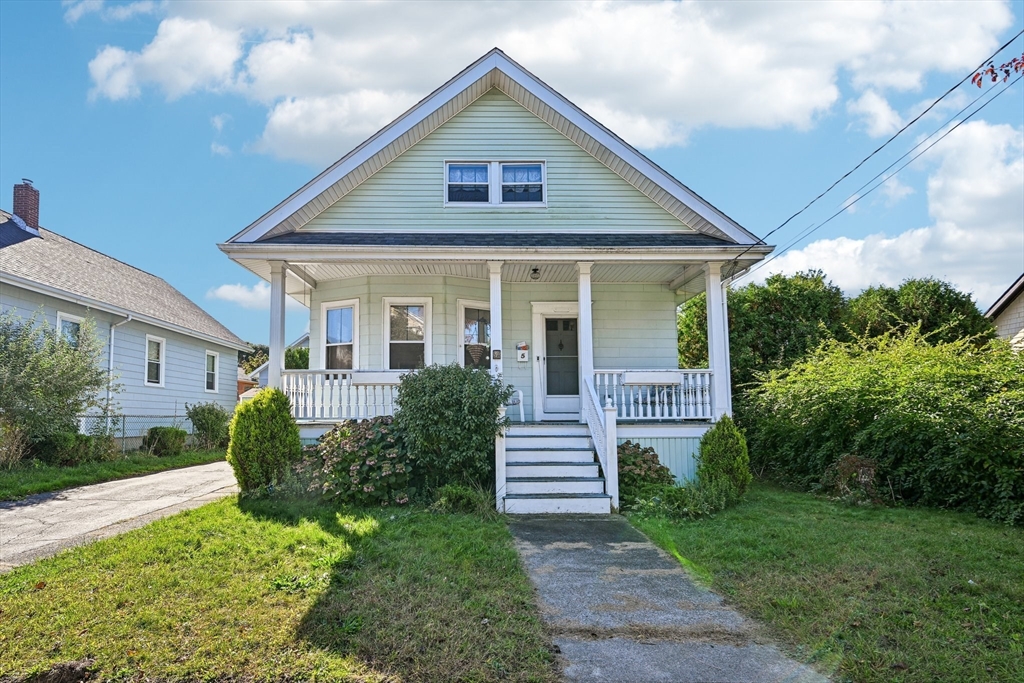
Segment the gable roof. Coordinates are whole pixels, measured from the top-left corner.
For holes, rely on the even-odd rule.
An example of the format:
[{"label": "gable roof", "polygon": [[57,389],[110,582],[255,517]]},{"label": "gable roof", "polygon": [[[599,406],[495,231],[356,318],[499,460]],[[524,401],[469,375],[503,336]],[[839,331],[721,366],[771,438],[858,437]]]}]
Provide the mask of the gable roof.
[{"label": "gable roof", "polygon": [[248,350],[248,345],[202,309],[161,278],[119,261],[41,227],[37,236],[26,233],[16,216],[0,210],[0,281],[94,308],[124,315],[167,329],[241,350]]},{"label": "gable roof", "polygon": [[365,141],[259,219],[229,239],[227,243],[251,243],[295,231],[493,88],[497,88],[573,142],[693,230],[737,245],[764,244],[761,240],[746,230],[498,49],[494,48],[373,136]]},{"label": "gable roof", "polygon": [[999,315],[1019,296],[1024,292],[1024,274],[1022,274],[992,305],[985,314],[986,317],[995,319]]}]

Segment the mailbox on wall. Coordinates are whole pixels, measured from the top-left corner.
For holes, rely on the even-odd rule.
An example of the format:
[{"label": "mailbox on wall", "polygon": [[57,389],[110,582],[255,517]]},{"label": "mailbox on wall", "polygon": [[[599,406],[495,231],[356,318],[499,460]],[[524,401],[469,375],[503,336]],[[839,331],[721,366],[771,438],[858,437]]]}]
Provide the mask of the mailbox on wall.
[{"label": "mailbox on wall", "polygon": [[516,346],[517,354],[517,361],[522,362],[528,362],[529,346],[526,342],[517,342]]}]

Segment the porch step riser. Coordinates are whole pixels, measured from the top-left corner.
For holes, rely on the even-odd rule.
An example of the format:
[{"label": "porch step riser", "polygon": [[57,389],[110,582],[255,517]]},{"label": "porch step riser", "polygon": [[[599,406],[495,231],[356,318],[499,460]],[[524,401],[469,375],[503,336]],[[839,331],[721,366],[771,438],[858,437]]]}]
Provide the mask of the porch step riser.
[{"label": "porch step riser", "polygon": [[595,514],[606,515],[611,513],[610,500],[606,498],[568,498],[528,499],[505,498],[505,513],[512,514]]},{"label": "porch step riser", "polygon": [[505,438],[506,448],[557,448],[561,449],[592,448],[591,439],[587,436],[552,435],[548,436],[514,436]]},{"label": "porch step riser", "polygon": [[566,451],[560,450],[510,450],[506,449],[506,461],[521,462],[537,462],[552,461],[572,463],[593,463],[595,456],[593,450],[570,450]]},{"label": "porch step riser", "polygon": [[574,465],[570,464],[552,464],[548,463],[528,464],[516,462],[517,463],[507,463],[506,474],[507,478],[536,477],[546,478],[569,477],[580,477],[595,478],[599,476],[597,464]]},{"label": "porch step riser", "polygon": [[534,436],[557,435],[578,436],[589,437],[589,431],[587,425],[555,424],[547,425],[534,423],[526,425],[518,424],[511,425],[506,432],[506,436]]},{"label": "porch step riser", "polygon": [[531,482],[521,482],[507,481],[506,486],[507,495],[522,494],[549,494],[562,493],[566,494],[585,493],[604,493],[604,482],[600,479],[592,481],[560,481],[555,478],[549,481]]}]

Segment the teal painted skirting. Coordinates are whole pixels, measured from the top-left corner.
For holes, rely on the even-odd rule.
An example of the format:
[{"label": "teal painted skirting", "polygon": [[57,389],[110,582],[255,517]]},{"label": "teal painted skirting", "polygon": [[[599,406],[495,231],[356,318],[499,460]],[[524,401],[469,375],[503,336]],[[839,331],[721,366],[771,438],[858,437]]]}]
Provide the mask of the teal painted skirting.
[{"label": "teal painted skirting", "polygon": [[[696,479],[696,457],[698,450],[700,439],[695,437],[654,437],[652,438],[639,438],[629,439],[644,446],[653,448],[658,455],[660,462],[669,468],[679,484]],[[618,439],[619,445],[627,439]]]}]

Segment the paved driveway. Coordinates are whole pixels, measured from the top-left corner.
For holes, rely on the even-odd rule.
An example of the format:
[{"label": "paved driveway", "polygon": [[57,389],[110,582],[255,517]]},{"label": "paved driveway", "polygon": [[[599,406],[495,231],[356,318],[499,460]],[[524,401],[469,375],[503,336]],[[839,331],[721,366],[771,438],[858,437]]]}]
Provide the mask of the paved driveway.
[{"label": "paved driveway", "polygon": [[0,502],[0,572],[53,555],[64,549],[121,533],[183,510],[197,507],[237,491],[233,474],[229,464],[224,461],[167,471],[143,476],[36,495],[18,501]]},{"label": "paved driveway", "polygon": [[517,547],[537,592],[542,615],[561,653],[567,681],[631,683],[666,681],[671,683],[710,682],[825,681],[823,676],[788,658],[760,637],[755,624],[725,605],[719,596],[693,583],[677,561],[659,549],[621,517],[538,516],[516,519],[510,524]]}]

